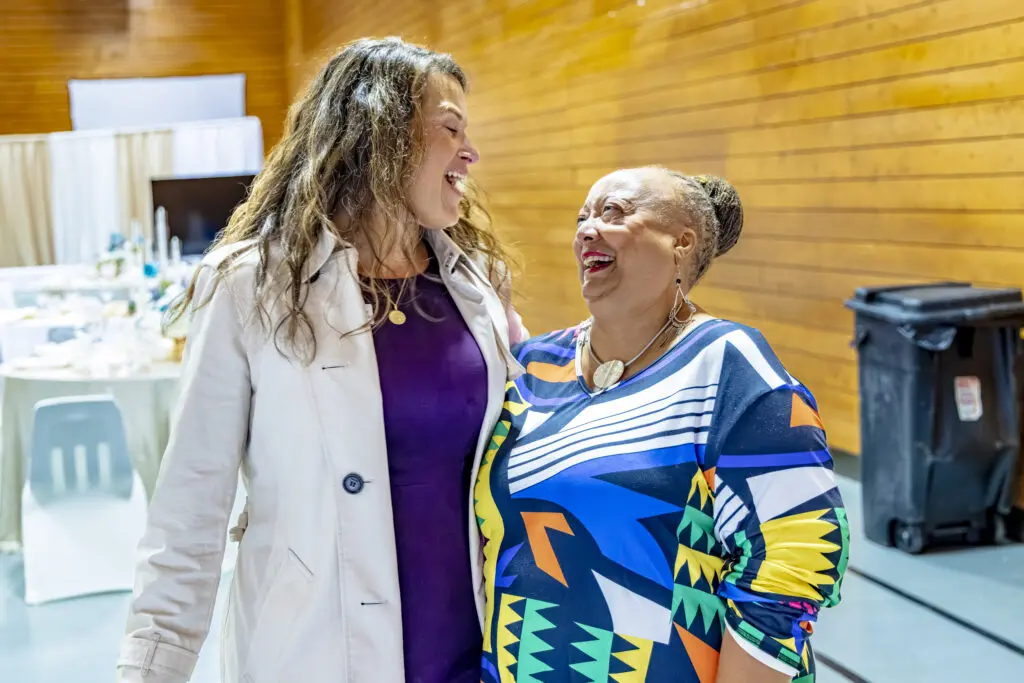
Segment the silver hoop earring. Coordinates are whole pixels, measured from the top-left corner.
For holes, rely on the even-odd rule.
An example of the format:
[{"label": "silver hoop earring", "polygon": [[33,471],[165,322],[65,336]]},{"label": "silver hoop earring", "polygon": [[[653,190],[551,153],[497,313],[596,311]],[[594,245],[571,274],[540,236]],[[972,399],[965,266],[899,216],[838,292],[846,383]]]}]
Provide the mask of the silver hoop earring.
[{"label": "silver hoop earring", "polygon": [[[682,281],[680,277],[676,278],[676,291],[673,306],[669,316],[669,320],[672,326],[678,329],[681,329],[691,322],[696,312],[696,307],[688,298],[682,290]],[[679,319],[679,313],[685,305],[688,311],[684,319]]]}]

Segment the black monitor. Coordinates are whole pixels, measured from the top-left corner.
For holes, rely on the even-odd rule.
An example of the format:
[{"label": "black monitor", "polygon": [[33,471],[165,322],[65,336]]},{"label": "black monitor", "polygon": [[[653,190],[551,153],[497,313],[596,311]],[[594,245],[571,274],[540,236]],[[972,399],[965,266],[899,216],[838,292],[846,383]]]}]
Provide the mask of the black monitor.
[{"label": "black monitor", "polygon": [[161,206],[167,211],[168,239],[179,237],[182,256],[194,256],[203,254],[221,230],[226,226],[233,211],[246,197],[255,175],[249,174],[244,175],[198,176],[155,179],[151,181],[154,212]]}]

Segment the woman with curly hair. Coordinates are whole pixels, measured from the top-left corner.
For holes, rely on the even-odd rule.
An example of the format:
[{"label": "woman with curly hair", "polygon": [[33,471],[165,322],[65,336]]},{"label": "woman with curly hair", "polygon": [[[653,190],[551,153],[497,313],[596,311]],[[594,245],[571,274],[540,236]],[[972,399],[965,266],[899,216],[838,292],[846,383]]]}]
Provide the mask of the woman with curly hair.
[{"label": "woman with curly hair", "polygon": [[467,172],[479,155],[467,136],[466,77],[452,58],[394,39],[354,41],[328,62],[290,112],[286,134],[203,263],[177,315],[191,315],[178,408],[141,545],[135,592],[118,667],[120,681],[187,682],[210,625],[239,468],[246,484],[247,504],[232,534],[240,543],[223,629],[222,676],[223,683],[309,683],[366,682],[475,683],[480,680],[482,598],[478,536],[469,490],[503,401],[505,383],[520,370],[507,348],[527,336],[509,302],[507,257],[473,195]]}]

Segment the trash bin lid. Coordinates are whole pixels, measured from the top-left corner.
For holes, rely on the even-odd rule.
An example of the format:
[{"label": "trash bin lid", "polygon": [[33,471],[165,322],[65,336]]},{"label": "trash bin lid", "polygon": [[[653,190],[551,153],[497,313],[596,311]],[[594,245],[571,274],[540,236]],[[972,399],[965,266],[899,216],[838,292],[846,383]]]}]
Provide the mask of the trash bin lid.
[{"label": "trash bin lid", "polygon": [[997,289],[974,287],[968,283],[956,282],[944,282],[857,289],[854,297],[846,302],[847,307],[857,312],[898,324],[952,324],[1017,318],[1024,321],[1024,303],[1021,290],[1017,288],[1001,288]]}]

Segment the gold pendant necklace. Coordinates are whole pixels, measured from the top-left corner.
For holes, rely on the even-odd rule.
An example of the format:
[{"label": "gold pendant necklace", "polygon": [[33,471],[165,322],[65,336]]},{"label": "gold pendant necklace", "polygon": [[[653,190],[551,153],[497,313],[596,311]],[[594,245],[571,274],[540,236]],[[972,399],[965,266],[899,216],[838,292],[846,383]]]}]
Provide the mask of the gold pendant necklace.
[{"label": "gold pendant necklace", "polygon": [[389,302],[392,308],[388,313],[388,320],[395,325],[403,325],[407,320],[406,314],[399,309],[399,302],[404,298],[407,282],[406,280],[402,280],[392,302],[389,296]]},{"label": "gold pendant necklace", "polygon": [[[407,316],[403,311],[399,310],[399,304],[403,299],[408,284],[420,274],[416,273],[411,277],[401,278],[397,293],[392,300],[391,296],[388,297],[388,304],[390,304],[391,308],[387,315],[389,322],[395,325],[400,326],[407,322]],[[429,255],[427,261],[427,267],[429,267]]]}]

